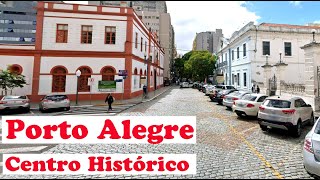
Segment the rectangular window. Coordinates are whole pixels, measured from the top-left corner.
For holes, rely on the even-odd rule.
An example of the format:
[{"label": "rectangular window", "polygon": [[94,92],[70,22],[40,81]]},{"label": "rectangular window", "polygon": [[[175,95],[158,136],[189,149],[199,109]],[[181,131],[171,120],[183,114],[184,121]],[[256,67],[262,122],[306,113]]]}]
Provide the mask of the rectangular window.
[{"label": "rectangular window", "polygon": [[247,87],[247,82],[246,78],[247,80],[246,73],[243,73],[243,77],[244,81],[243,80],[244,84],[244,87]]},{"label": "rectangular window", "polygon": [[116,27],[114,27],[106,26],[105,29],[105,44],[115,44],[116,42]]},{"label": "rectangular window", "polygon": [[232,74],[232,84],[234,84],[234,80],[235,76],[236,75]]},{"label": "rectangular window", "polygon": [[56,39],[56,43],[67,43],[68,39],[68,25],[66,24],[57,24]]},{"label": "rectangular window", "polygon": [[92,28],[93,30],[92,26],[84,25],[82,25],[81,32],[81,43],[88,44],[92,44]]},{"label": "rectangular window", "polygon": [[240,73],[237,73],[237,85],[240,86]]},{"label": "rectangular window", "polygon": [[247,56],[246,55],[246,44],[243,44],[243,57]]},{"label": "rectangular window", "polygon": [[141,53],[143,49],[143,38],[141,36],[140,48],[141,46],[140,50],[141,48]]},{"label": "rectangular window", "polygon": [[285,49],[285,56],[292,56],[291,46],[291,42],[286,42],[284,43]]},{"label": "rectangular window", "polygon": [[135,47],[137,50],[138,46],[138,33],[135,33]]},{"label": "rectangular window", "polygon": [[234,50],[232,50],[232,55],[231,53],[232,57],[232,60],[234,60]]},{"label": "rectangular window", "polygon": [[239,55],[240,51],[239,53],[239,47],[237,47],[237,58],[238,60],[240,56]]},{"label": "rectangular window", "polygon": [[145,52],[147,52],[147,41],[145,41]]},{"label": "rectangular window", "polygon": [[270,55],[270,42],[268,41],[263,41],[263,55]]}]

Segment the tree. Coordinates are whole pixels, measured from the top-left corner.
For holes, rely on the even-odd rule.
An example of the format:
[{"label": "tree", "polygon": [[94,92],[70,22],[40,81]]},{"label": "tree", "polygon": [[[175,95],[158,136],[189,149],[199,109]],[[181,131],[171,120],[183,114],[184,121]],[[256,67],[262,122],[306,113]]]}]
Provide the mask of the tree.
[{"label": "tree", "polygon": [[176,58],[175,61],[175,67],[180,77],[188,78],[192,78],[195,81],[203,81],[208,75],[212,74],[214,69],[215,69],[216,57],[212,55],[209,51],[189,51],[189,52],[183,55],[182,58]]},{"label": "tree", "polygon": [[0,88],[4,90],[5,91],[5,95],[7,95],[7,91],[9,90],[13,90],[15,88],[20,88],[25,87],[23,86],[27,84],[26,83],[25,76],[24,75],[20,75],[10,71],[11,68],[9,66],[8,70],[1,70],[0,73]]}]

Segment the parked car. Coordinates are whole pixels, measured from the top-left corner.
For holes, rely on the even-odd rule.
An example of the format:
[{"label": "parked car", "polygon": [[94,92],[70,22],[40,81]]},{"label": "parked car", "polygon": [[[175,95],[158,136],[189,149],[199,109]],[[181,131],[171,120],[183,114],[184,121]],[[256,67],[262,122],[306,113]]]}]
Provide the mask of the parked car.
[{"label": "parked car", "polygon": [[171,84],[170,80],[169,79],[165,79],[167,80],[164,80],[164,86],[170,86]]},{"label": "parked car", "polygon": [[268,96],[263,94],[245,94],[242,99],[234,101],[234,103],[232,107],[234,113],[235,112],[239,117],[246,116],[253,116],[257,117],[258,115],[259,108],[262,103]]},{"label": "parked car", "polygon": [[223,100],[223,105],[227,107],[228,109],[232,109],[232,106],[235,100],[237,100],[241,99],[244,95],[249,94],[251,93],[248,91],[237,91],[232,93],[231,93],[225,96]]},{"label": "parked car", "polygon": [[314,114],[311,105],[307,104],[302,98],[298,97],[288,97],[274,96],[266,98],[259,108],[258,117],[258,121],[262,130],[265,131],[269,128],[277,128],[287,130],[289,130],[294,136],[299,137],[301,134],[301,129],[303,125],[309,123],[313,125],[314,121]]},{"label": "parked car", "polygon": [[221,105],[223,104],[223,98],[227,95],[236,91],[239,91],[235,89],[228,89],[226,90],[222,90],[218,92],[215,94],[210,94],[209,96],[212,101],[216,102]]},{"label": "parked car", "polygon": [[215,85],[210,85],[206,86],[206,87],[204,91],[205,95],[208,96],[210,91],[215,88]]},{"label": "parked car", "polygon": [[309,174],[313,176],[316,176],[319,180],[320,178],[320,118],[318,118],[317,122],[316,122],[310,132],[306,135],[304,143],[303,154],[303,161],[304,167]]},{"label": "parked car", "polygon": [[24,110],[25,112],[29,112],[30,110],[30,101],[28,97],[26,96],[4,96],[0,101],[0,110],[2,111],[19,110]]},{"label": "parked car", "polygon": [[201,88],[201,92],[204,92],[206,87],[210,84],[203,84]]},{"label": "parked car", "polygon": [[214,88],[210,89],[208,93],[210,98],[210,99],[214,96],[216,96],[218,92],[224,90],[231,89],[235,90],[236,88],[233,87],[235,86],[227,85],[216,85]]},{"label": "parked car", "polygon": [[180,86],[180,88],[189,88],[189,83],[187,82],[182,82]]},{"label": "parked car", "polygon": [[48,95],[41,99],[41,101],[39,105],[39,109],[42,113],[43,112],[50,110],[57,109],[62,109],[67,111],[70,110],[70,102],[69,98],[65,95]]}]

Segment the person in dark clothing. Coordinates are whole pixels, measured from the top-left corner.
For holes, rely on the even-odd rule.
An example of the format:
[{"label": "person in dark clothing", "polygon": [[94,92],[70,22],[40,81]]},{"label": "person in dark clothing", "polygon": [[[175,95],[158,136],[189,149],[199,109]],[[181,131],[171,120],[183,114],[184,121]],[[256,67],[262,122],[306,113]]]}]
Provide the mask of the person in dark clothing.
[{"label": "person in dark clothing", "polygon": [[106,104],[107,102],[109,106],[108,111],[111,110],[112,110],[112,104],[114,101],[114,97],[110,94],[112,93],[109,93],[105,101]]},{"label": "person in dark clothing", "polygon": [[257,84],[256,91],[258,93],[260,93],[260,89],[258,85]]},{"label": "person in dark clothing", "polygon": [[253,94],[255,91],[255,85],[253,85],[251,89]]}]

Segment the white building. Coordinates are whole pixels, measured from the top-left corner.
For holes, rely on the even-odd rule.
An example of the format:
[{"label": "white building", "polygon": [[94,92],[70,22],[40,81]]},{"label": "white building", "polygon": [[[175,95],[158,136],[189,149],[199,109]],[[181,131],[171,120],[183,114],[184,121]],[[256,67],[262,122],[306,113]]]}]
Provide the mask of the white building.
[{"label": "white building", "polygon": [[[147,75],[149,92],[162,86],[163,82],[163,77],[164,51],[157,42],[153,35],[142,22],[132,8],[128,7],[104,7],[100,6],[43,2],[39,1],[38,5],[36,35],[36,41],[35,45],[14,45],[1,45],[0,48],[1,69],[5,69],[10,63],[16,69],[15,71],[26,76],[29,85],[21,89],[14,90],[13,94],[28,94],[33,101],[38,101],[43,95],[52,94],[67,94],[71,100],[75,99],[77,87],[77,79],[75,72],[79,69],[82,73],[79,79],[79,100],[98,99],[104,99],[107,93],[111,93],[119,100],[122,96],[126,99],[142,94],[143,83],[147,83],[140,80]],[[105,81],[112,82],[118,79],[122,79],[118,70],[127,70],[128,75],[124,82],[116,82],[115,87],[104,89],[99,84],[100,81]],[[92,86],[88,85],[88,78],[94,79]],[[150,58],[152,60],[148,67],[145,60]]]},{"label": "white building", "polygon": [[266,84],[265,78],[269,79],[270,77],[264,77],[264,70],[261,66],[265,65],[267,58],[270,65],[274,65],[279,62],[281,57],[281,61],[289,65],[284,68],[283,77],[279,77],[279,72],[276,71],[276,67],[272,67],[271,72],[271,76],[276,76],[278,80],[278,87],[277,92],[279,89],[279,79],[287,84],[293,83],[294,84],[303,84],[304,82],[305,65],[304,52],[300,47],[304,46],[312,41],[312,29],[316,30],[316,33],[320,33],[320,27],[316,26],[306,26],[279,24],[263,23],[259,25],[254,25],[252,21],[241,29],[233,33],[228,45],[220,51],[225,55],[230,48],[231,55],[226,57],[231,57],[231,73],[226,74],[227,77],[231,77],[231,84],[236,86],[236,88],[244,90],[251,90],[252,85],[255,84],[259,85],[261,89],[267,88],[270,84]]}]

